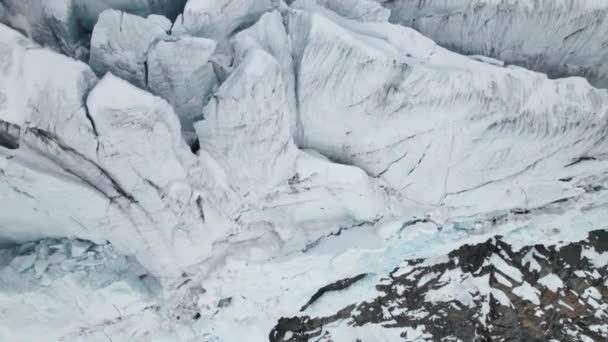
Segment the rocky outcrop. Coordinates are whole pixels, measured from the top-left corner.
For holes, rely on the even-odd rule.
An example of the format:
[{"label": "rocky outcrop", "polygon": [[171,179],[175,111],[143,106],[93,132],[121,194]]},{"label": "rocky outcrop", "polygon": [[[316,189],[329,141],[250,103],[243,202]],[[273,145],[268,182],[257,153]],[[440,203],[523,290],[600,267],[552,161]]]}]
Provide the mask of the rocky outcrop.
[{"label": "rocky outcrop", "polygon": [[[0,340],[262,341],[269,337],[275,341],[296,341],[491,340],[606,340],[606,233],[585,234],[606,224],[608,169],[608,93],[579,78],[551,80],[547,76],[482,55],[463,56],[442,47],[411,28],[386,21],[390,11],[374,0],[254,1],[230,0],[191,0],[173,23],[184,1],[147,0],[61,1],[48,2],[0,0],[0,18],[39,42],[90,64],[52,52],[12,29],[0,24],[0,323]],[[509,18],[524,1],[509,1],[504,17]],[[548,7],[545,15],[561,17],[558,7]],[[418,7],[448,2],[418,1]],[[604,27],[599,19],[589,25]]]},{"label": "rocky outcrop", "polygon": [[603,230],[591,232],[586,240],[560,246],[534,245],[516,249],[498,237],[477,245],[465,245],[449,253],[446,257],[410,260],[404,262],[376,285],[377,297],[363,302],[346,306],[332,315],[321,317],[300,316],[280,319],[269,336],[271,341],[331,341],[340,336],[358,339],[356,327],[366,327],[371,330],[370,325],[392,331],[405,341],[439,341],[452,340],[475,341],[598,341],[608,338],[608,307],[606,303],[608,292],[608,233]]}]

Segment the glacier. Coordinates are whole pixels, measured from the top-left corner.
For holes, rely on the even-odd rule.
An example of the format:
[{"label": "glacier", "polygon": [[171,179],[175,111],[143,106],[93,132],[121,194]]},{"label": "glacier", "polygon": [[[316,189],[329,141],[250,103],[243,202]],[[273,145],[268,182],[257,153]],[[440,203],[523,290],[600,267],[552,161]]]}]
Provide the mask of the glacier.
[{"label": "glacier", "polygon": [[377,0],[391,11],[390,21],[413,27],[443,46],[467,54],[478,54],[497,58],[506,62],[546,73],[552,77],[575,76],[583,76],[596,86],[604,88],[608,87],[608,70],[604,62],[608,52],[606,41],[608,4],[603,1],[593,0],[519,1],[497,0],[488,1],[478,0],[429,0],[425,1],[403,0]]},{"label": "glacier", "polygon": [[[590,341],[608,338],[606,211],[608,203],[608,90],[604,89],[602,2],[502,1],[258,0],[186,0],[24,1],[0,0],[0,288],[0,339],[50,341],[376,341],[433,341],[443,339],[550,339]],[[550,326],[543,331],[515,327],[526,320]],[[532,27],[539,31],[533,39],[520,31]],[[556,315],[569,322],[559,326],[550,320]],[[426,316],[445,312],[437,324]],[[581,328],[582,316],[596,317]],[[465,316],[469,325],[457,324]]]}]

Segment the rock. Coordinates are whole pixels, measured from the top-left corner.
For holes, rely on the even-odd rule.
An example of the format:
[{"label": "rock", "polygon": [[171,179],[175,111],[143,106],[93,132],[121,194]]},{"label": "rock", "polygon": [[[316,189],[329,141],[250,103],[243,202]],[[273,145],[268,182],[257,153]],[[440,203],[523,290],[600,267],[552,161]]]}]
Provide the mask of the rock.
[{"label": "rock", "polygon": [[345,289],[351,286],[355,283],[367,276],[368,275],[364,273],[352,277],[339,280],[331,284],[325,286],[319,289],[299,311],[305,311],[308,307],[314,303],[326,293],[333,291],[340,291]]},{"label": "rock", "polygon": [[116,76],[122,78],[143,89],[147,89],[148,77],[148,69],[147,60],[149,51],[156,42],[169,37],[167,33],[171,27],[171,22],[166,18],[154,15],[144,18],[114,10],[107,10],[101,14],[92,34],[89,65],[100,77],[110,72]]},{"label": "rock", "polygon": [[[148,320],[150,316],[145,317],[139,316],[147,307],[158,303],[154,298],[159,293],[152,293],[138,283],[131,280],[131,268],[140,267],[132,258],[128,259],[109,248],[99,256],[105,262],[92,268],[77,266],[72,270],[63,270],[57,265],[50,265],[42,275],[39,274],[44,266],[44,260],[37,260],[34,266],[35,273],[29,271],[18,273],[11,268],[0,269],[0,278],[2,282],[0,289],[0,302],[2,308],[12,308],[11,313],[1,312],[2,324],[0,334],[2,338],[10,336],[9,340],[29,340],[33,336],[41,336],[49,340],[59,340],[65,337],[70,340],[83,338],[79,334],[84,324],[103,325],[123,324],[132,315],[138,316],[140,321]],[[72,321],[75,311],[79,318]],[[89,329],[87,334],[96,334]],[[50,325],[57,327],[49,330]],[[48,243],[42,240],[36,243]],[[13,251],[18,248],[9,248]]]},{"label": "rock", "polygon": [[[539,245],[527,246],[517,250],[498,237],[479,244],[462,246],[441,259],[418,259],[405,261],[375,285],[377,297],[359,303],[345,304],[333,314],[318,317],[302,316],[280,318],[269,336],[271,341],[307,341],[316,336],[328,341],[341,336],[356,338],[365,336],[365,331],[375,331],[374,326],[382,330],[390,330],[408,341],[416,341],[423,335],[425,340],[441,340],[456,339],[470,341],[497,340],[507,338],[520,341],[545,340],[575,340],[580,339],[601,340],[607,335],[590,327],[601,323],[608,313],[605,303],[606,299],[606,284],[598,284],[595,278],[606,278],[607,266],[597,268],[590,259],[580,254],[574,259],[567,255],[574,249],[595,249],[598,243],[591,236],[604,231],[590,232],[587,239],[560,247]],[[538,273],[530,272],[525,261],[530,252],[542,268]],[[576,280],[583,286],[575,288],[568,286]]]},{"label": "rock", "polygon": [[228,37],[239,29],[247,26],[256,22],[259,17],[265,12],[274,8],[273,0],[221,0],[217,1],[209,0],[189,0],[185,6],[183,14],[176,19],[176,23],[173,29],[173,33],[179,35],[189,35],[209,38],[220,41]]},{"label": "rock", "polygon": [[219,309],[220,308],[224,308],[230,306],[232,302],[232,297],[228,297],[220,300],[217,305]]},{"label": "rock", "polygon": [[510,64],[515,64],[546,73],[553,77],[582,76],[598,87],[608,87],[608,66],[601,62],[608,57],[608,46],[604,38],[608,33],[608,21],[604,19],[608,13],[608,4],[591,1],[548,0],[534,1],[502,1],[490,2],[478,0],[470,1],[459,0],[447,2],[436,0],[421,2],[410,0],[385,1],[381,1],[388,8],[392,10],[390,21],[412,27],[434,40],[441,45],[464,54],[479,54],[496,58]]},{"label": "rock", "polygon": [[184,131],[194,133],[193,123],[203,118],[203,108],[206,104],[218,85],[218,80],[209,59],[216,48],[216,42],[208,39],[189,37],[183,37],[175,41],[160,41],[149,50],[147,63],[148,67],[148,87],[153,94],[163,97],[173,106],[180,119]]}]

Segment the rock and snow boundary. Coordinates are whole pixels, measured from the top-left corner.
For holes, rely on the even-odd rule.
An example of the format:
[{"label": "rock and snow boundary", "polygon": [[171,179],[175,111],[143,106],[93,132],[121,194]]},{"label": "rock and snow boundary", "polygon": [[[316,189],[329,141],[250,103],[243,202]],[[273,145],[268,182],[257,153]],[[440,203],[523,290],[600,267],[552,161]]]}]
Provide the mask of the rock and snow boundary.
[{"label": "rock and snow boundary", "polygon": [[[596,246],[579,257],[587,263],[569,264],[574,272],[605,272],[606,255],[601,240],[606,219],[608,159],[608,93],[579,78],[556,79],[481,56],[466,57],[446,50],[412,29],[388,22],[397,16],[375,1],[329,0],[279,2],[274,0],[104,1],[98,6],[74,0],[16,2],[0,0],[0,46],[0,242],[3,246],[0,263],[0,338],[4,340],[227,341],[269,339],[285,340],[377,338],[414,340],[509,335],[513,331],[489,329],[502,307],[511,308],[511,323],[531,322],[515,297],[534,303],[535,286],[561,291],[572,276],[535,270],[533,282],[505,275],[456,274],[451,261],[439,260],[395,288],[397,307],[384,305],[377,282],[403,260],[434,258],[454,250],[464,253],[497,234],[504,237],[485,243],[505,250],[511,259],[488,258],[491,267],[508,269],[522,250],[545,240],[545,250],[558,256],[567,246]],[[605,337],[602,314],[587,327],[531,332],[527,335],[579,339]],[[467,307],[446,311],[444,331],[428,329],[423,311],[405,323],[393,310],[436,310],[455,301]],[[381,302],[374,310],[388,311],[365,325],[345,321],[373,315],[343,308],[377,299]],[[479,318],[488,329],[474,331],[448,325],[456,314]],[[287,320],[320,289],[334,289],[306,306],[307,319]],[[316,329],[331,317],[345,320],[335,329]],[[494,290],[493,281],[512,285],[512,292]],[[599,288],[592,299],[604,306],[606,292]],[[405,294],[411,286],[425,286],[425,293]],[[461,291],[477,292],[480,297],[463,298]],[[396,325],[386,317],[398,316]]]}]

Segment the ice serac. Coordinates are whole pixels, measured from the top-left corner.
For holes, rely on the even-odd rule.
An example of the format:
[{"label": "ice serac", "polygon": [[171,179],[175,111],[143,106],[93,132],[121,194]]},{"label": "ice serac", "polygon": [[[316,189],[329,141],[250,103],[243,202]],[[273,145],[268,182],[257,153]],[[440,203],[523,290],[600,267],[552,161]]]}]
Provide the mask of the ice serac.
[{"label": "ice serac", "polygon": [[71,0],[44,1],[38,0],[4,0],[0,6],[0,22],[8,25],[22,32],[32,39],[44,45],[66,54],[73,56],[78,57],[84,53],[83,44],[83,35],[76,16],[74,6]]},{"label": "ice serac", "polygon": [[252,26],[236,34],[233,39],[235,52],[234,51],[236,61],[242,60],[245,53],[251,49],[260,49],[265,51],[274,57],[280,66],[281,72],[287,93],[288,108],[286,108],[289,118],[291,136],[296,136],[297,128],[297,114],[295,90],[295,77],[292,51],[283,21],[282,15],[277,11],[271,11],[263,14],[261,18]]},{"label": "ice serac", "polygon": [[162,15],[172,20],[183,10],[186,0],[101,0],[97,1],[81,0],[55,0],[51,1],[43,0],[5,0],[0,3],[0,22],[19,30],[35,41],[62,53],[80,59],[87,59],[90,35],[101,13],[106,10],[113,9],[144,17],[154,14]]},{"label": "ice serac", "polygon": [[187,0],[99,0],[95,1],[85,0],[73,0],[80,25],[89,31],[91,31],[97,21],[100,14],[107,9],[113,9],[140,16],[145,17],[152,14],[162,15],[172,20],[182,11]]},{"label": "ice serac", "polygon": [[214,39],[220,41],[234,33],[238,30],[253,24],[263,13],[274,8],[277,2],[276,0],[189,0],[186,4],[183,14],[179,16],[176,20],[173,32],[179,34],[205,37]]},{"label": "ice serac", "polygon": [[194,135],[193,123],[202,119],[202,111],[218,84],[218,80],[209,59],[216,48],[216,42],[210,39],[191,37],[183,37],[176,40],[159,42],[153,46],[148,54],[148,75],[148,87],[151,92],[167,100],[174,108],[180,119],[185,134]]},{"label": "ice serac", "polygon": [[147,63],[148,53],[152,46],[159,41],[167,38],[172,24],[167,18],[156,15],[151,15],[145,18],[114,10],[106,10],[101,14],[92,34],[89,64],[94,71],[101,77],[108,72],[126,80],[143,89],[147,88]]},{"label": "ice serac", "polygon": [[[245,193],[251,189],[268,190],[285,180],[292,174],[296,149],[289,131],[289,110],[286,88],[279,65],[274,58],[262,50],[251,49],[241,63],[213,96],[204,110],[204,120],[195,124],[201,147],[214,157],[226,171],[233,186]],[[248,165],[245,169],[241,165]]]},{"label": "ice serac", "polygon": [[[374,0],[314,0],[315,3],[328,9],[346,18],[360,21],[381,22],[388,21],[390,16],[390,10],[381,6],[378,1]],[[303,2],[307,0],[296,0],[294,7],[299,7],[298,2]]]},{"label": "ice serac", "polygon": [[[210,155],[226,174],[226,180],[242,197],[247,207],[234,218],[248,235],[273,239],[268,241],[265,250],[269,252],[276,242],[288,251],[303,250],[323,237],[350,227],[371,224],[392,211],[390,196],[362,170],[352,166],[335,164],[315,151],[301,151],[296,148],[290,130],[290,120],[294,115],[285,76],[294,71],[282,67],[276,59],[262,47],[272,50],[272,43],[261,39],[254,44],[246,34],[235,38],[238,65],[212,98],[204,110],[204,120],[195,123],[201,147],[201,156]],[[272,21],[275,14],[270,14],[265,22],[273,29]],[[253,29],[258,32],[263,31],[261,27]]]},{"label": "ice serac", "polygon": [[0,200],[3,209],[0,222],[0,239],[16,242],[47,237],[75,236],[98,242],[110,241],[122,254],[135,255],[149,270],[159,275],[175,274],[185,267],[207,256],[214,233],[226,227],[197,184],[198,161],[182,140],[178,119],[168,103],[108,73],[99,83],[87,65],[36,46],[14,31],[2,26],[0,31],[3,71],[0,83],[0,117],[3,140],[7,140],[0,149],[0,185],[2,189]]},{"label": "ice serac", "polygon": [[[606,168],[601,156],[606,152],[605,134],[607,129],[608,93],[591,87],[583,79],[573,78],[551,81],[546,76],[517,68],[502,68],[472,60],[443,49],[413,30],[393,24],[352,22],[329,12],[317,13],[295,11],[290,14],[290,34],[294,42],[298,76],[299,117],[303,132],[302,145],[319,150],[333,159],[361,167],[371,175],[383,178],[397,191],[419,202],[439,206],[466,206],[480,210],[503,209],[515,207],[529,208],[576,195],[582,191],[558,180],[563,177],[593,173],[593,168]],[[478,199],[490,195],[495,199],[481,203]],[[576,166],[586,161],[584,171]]]},{"label": "ice serac", "polygon": [[[161,263],[160,267],[176,269],[174,263],[180,268],[207,256],[209,252],[213,233],[205,228],[214,223],[213,207],[207,205],[204,195],[191,184],[191,173],[198,163],[182,139],[180,125],[170,105],[165,101],[133,86],[112,75],[106,75],[89,95],[87,102],[91,117],[95,121],[99,144],[96,155],[101,167],[109,174],[114,176],[112,186],[120,198],[116,203],[129,218],[139,236],[134,237],[143,247],[136,255],[141,254],[141,260],[155,260]],[[133,248],[121,242],[113,242],[119,248]],[[154,256],[159,251],[170,254]]]},{"label": "ice serac", "polygon": [[574,75],[586,77],[592,84],[604,88],[608,87],[608,65],[604,62],[608,56],[608,3],[604,1],[590,0],[548,0],[532,1],[432,0],[423,1],[413,0],[403,0],[391,1],[379,1],[392,10],[391,21],[413,27],[443,46],[465,54],[481,54],[546,73],[553,77]]}]

